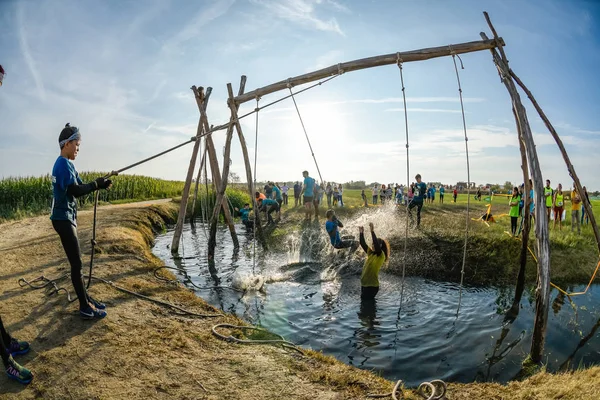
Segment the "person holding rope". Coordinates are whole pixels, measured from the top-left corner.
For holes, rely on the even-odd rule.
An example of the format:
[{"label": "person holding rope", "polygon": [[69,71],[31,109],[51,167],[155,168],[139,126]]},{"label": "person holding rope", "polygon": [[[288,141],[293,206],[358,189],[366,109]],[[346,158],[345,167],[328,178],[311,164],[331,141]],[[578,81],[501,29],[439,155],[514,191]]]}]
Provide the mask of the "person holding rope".
[{"label": "person holding rope", "polygon": [[249,207],[249,203],[245,203],[242,209],[234,208],[240,215],[241,216],[241,220],[243,224],[248,232],[252,232],[254,228],[254,221],[249,219],[249,214],[252,209]]},{"label": "person holding rope", "polygon": [[339,249],[350,248],[351,253],[355,251],[358,247],[359,243],[351,236],[340,237],[340,234],[338,228],[343,226],[342,222],[338,219],[333,209],[329,209],[326,213],[327,220],[325,224],[325,228],[329,236],[331,244],[334,248]]},{"label": "person holding rope", "polygon": [[310,221],[311,217],[314,197],[314,193],[315,181],[314,179],[310,177],[308,171],[303,171],[303,175],[304,179],[302,190],[300,194],[303,198],[303,203],[305,208],[306,220]]},{"label": "person holding rope", "polygon": [[260,199],[258,202],[259,210],[265,212],[267,216],[267,223],[270,224],[274,224],[274,221],[272,216],[270,215],[274,212],[279,212],[279,205],[277,201],[269,198],[265,199]]},{"label": "person holding rope", "polygon": [[375,233],[373,223],[369,223],[370,230],[373,244],[373,248],[369,248],[365,241],[363,226],[359,227],[360,238],[359,239],[360,245],[367,254],[361,275],[361,300],[367,300],[374,299],[379,290],[379,282],[378,277],[380,269],[389,258],[390,254],[390,248],[389,244],[386,240],[378,238]]},{"label": "person holding rope", "polygon": [[92,298],[87,292],[83,280],[81,255],[77,232],[77,198],[91,193],[100,189],[109,189],[112,184],[112,180],[101,177],[90,183],[83,184],[72,162],[78,155],[81,139],[81,135],[78,128],[67,123],[59,136],[60,155],[55,162],[52,173],[53,201],[50,219],[54,229],[58,234],[71,267],[71,279],[79,301],[79,314],[84,319],[101,319],[107,315],[104,304]]},{"label": "person holding rope", "polygon": [[23,367],[13,359],[14,356],[19,355],[26,354],[30,349],[29,343],[12,338],[6,330],[0,316],[0,356],[4,365],[6,375],[10,378],[22,384],[29,384],[33,378],[33,374],[28,369]]}]

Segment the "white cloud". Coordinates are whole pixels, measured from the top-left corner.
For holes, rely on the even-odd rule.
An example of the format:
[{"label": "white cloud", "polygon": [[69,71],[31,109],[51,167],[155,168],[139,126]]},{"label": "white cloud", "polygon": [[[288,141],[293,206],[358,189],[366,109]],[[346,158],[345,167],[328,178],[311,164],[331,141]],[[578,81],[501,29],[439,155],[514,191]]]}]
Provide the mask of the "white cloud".
[{"label": "white cloud", "polygon": [[345,36],[336,19],[333,17],[327,20],[317,17],[314,5],[319,5],[320,1],[302,0],[250,0],[255,4],[262,6],[276,17],[293,22],[305,27],[315,29],[322,31],[334,32],[340,35]]},{"label": "white cloud", "polygon": [[24,19],[24,2],[17,2],[17,19],[18,29],[20,48],[28,68],[34,79],[38,94],[41,100],[45,100],[45,90],[41,75],[40,74],[37,69],[36,63],[33,57],[28,43],[26,23]]}]

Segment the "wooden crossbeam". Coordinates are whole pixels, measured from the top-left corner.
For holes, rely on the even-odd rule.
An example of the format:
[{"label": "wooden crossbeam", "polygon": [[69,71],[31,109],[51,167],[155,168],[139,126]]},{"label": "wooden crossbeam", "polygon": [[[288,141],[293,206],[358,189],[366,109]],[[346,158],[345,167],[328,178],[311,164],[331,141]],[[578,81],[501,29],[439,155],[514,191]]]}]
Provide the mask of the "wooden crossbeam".
[{"label": "wooden crossbeam", "polygon": [[504,45],[502,38],[498,38],[450,45],[389,54],[360,59],[342,63],[277,82],[255,90],[239,95],[234,98],[235,104],[240,104],[268,94],[276,92],[288,88],[288,84],[292,87],[311,82],[342,73],[398,63],[399,59],[403,63],[407,62],[420,61],[447,56],[454,54],[461,54],[493,49]]}]

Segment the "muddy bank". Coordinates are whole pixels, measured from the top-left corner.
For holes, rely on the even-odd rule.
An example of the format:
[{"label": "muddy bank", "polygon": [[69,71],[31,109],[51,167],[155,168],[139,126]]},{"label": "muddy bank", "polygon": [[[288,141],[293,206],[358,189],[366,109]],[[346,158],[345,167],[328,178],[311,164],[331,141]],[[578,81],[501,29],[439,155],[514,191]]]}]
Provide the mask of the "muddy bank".
[{"label": "muddy bank", "polygon": [[[7,327],[14,336],[31,342],[32,352],[18,359],[35,373],[34,381],[26,388],[0,377],[0,398],[15,399],[43,398],[48,399],[178,398],[186,399],[363,399],[367,393],[389,393],[394,384],[368,372],[344,365],[332,358],[311,351],[305,356],[270,346],[239,346],[216,340],[209,330],[216,323],[243,323],[232,315],[212,319],[198,319],[177,315],[164,308],[135,298],[98,283],[92,284],[91,293],[107,303],[109,315],[106,319],[93,323],[79,319],[76,305],[67,303],[64,295],[47,298],[42,291],[24,290],[17,285],[18,277],[33,278],[43,274],[50,278],[63,274],[68,267],[58,239],[45,216],[0,225],[0,311]],[[96,263],[96,274],[126,288],[202,313],[212,313],[217,311],[185,288],[169,285],[154,279],[151,271],[162,263],[151,254],[150,247],[155,233],[163,230],[165,221],[173,221],[177,208],[169,203],[158,206],[107,207],[100,210],[98,240],[101,250]],[[540,374],[523,382],[513,382],[506,386],[491,384],[449,385],[448,399],[515,399],[519,398],[540,399],[559,397],[566,399],[592,399],[600,396],[600,367],[563,375]],[[88,260],[91,229],[91,213],[85,211],[80,217],[79,231],[84,261]],[[407,391],[407,398],[416,399],[421,397]],[[70,283],[66,281],[59,284],[70,289]]]}]

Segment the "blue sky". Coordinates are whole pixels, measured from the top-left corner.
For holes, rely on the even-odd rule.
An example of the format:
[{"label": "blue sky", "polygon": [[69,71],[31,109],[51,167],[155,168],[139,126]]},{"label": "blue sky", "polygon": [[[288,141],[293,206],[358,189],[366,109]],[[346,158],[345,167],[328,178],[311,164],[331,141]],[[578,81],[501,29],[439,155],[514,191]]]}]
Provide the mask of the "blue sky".
[{"label": "blue sky", "polygon": [[[79,126],[84,137],[76,165],[79,170],[115,170],[190,138],[197,131],[198,111],[189,86],[213,86],[213,93],[208,109],[209,123],[217,125],[228,120],[226,83],[231,82],[236,92],[241,74],[248,75],[247,90],[320,68],[362,57],[477,40],[481,31],[489,32],[481,11],[487,10],[504,41],[511,66],[533,92],[562,137],[584,186],[600,190],[600,176],[597,172],[600,143],[600,123],[598,119],[600,46],[600,4],[590,1],[418,1],[268,0],[28,1],[1,0],[0,5],[0,62],[7,72],[0,94],[0,176],[48,174],[58,153],[57,136],[66,122]],[[349,73],[296,97],[325,180],[344,182],[350,180],[406,182],[405,135],[398,68],[394,65]],[[422,173],[424,180],[451,183],[466,180],[465,154],[458,91],[451,57],[404,65],[404,75],[409,112],[411,175]],[[465,67],[461,72],[471,159],[471,177],[476,183],[521,181],[520,160],[509,96],[500,81],[488,51],[461,56]],[[304,168],[316,175],[315,166],[290,99],[259,113],[258,180],[298,180]],[[544,176],[569,187],[571,182],[559,152],[534,110],[528,107]],[[129,172],[173,179],[185,178],[191,145]],[[232,170],[245,177],[241,152],[237,143],[232,151]],[[254,150],[254,117],[242,123],[251,154]],[[261,98],[263,104],[286,94],[282,92]],[[223,147],[223,132],[214,135],[218,150]],[[243,104],[241,112],[253,109],[254,103]]]}]

